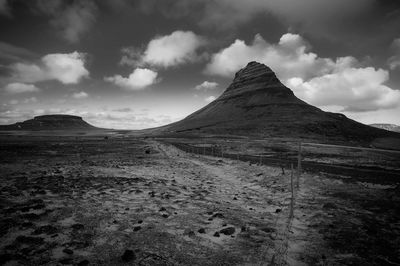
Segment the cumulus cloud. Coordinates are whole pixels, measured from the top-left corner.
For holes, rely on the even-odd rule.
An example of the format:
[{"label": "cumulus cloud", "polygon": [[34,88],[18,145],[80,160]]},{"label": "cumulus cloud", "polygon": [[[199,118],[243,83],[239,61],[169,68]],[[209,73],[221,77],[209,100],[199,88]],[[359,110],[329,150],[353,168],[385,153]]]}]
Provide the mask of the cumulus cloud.
[{"label": "cumulus cloud", "polygon": [[136,68],[127,78],[123,77],[120,75],[115,75],[111,77],[105,77],[105,81],[111,82],[115,84],[120,87],[130,90],[140,90],[145,88],[155,83],[156,83],[157,79],[158,73],[149,69],[145,68]]},{"label": "cumulus cloud", "polygon": [[229,46],[212,55],[211,61],[206,67],[205,72],[208,74],[214,74],[222,76],[230,77],[250,61],[256,61],[264,63],[268,65],[278,73],[280,78],[285,79],[291,77],[300,77],[304,79],[326,73],[336,65],[331,59],[323,58],[319,58],[315,53],[309,52],[310,46],[301,36],[294,34],[287,33],[282,36],[277,44],[271,44],[264,40],[262,36],[257,34],[252,42],[248,45],[242,40],[237,39]]},{"label": "cumulus cloud", "polygon": [[196,90],[202,90],[206,91],[208,90],[212,90],[218,87],[219,84],[217,82],[213,82],[205,81],[204,82],[196,86],[195,87]]},{"label": "cumulus cloud", "polygon": [[30,92],[37,92],[41,90],[35,86],[36,85],[21,83],[17,83],[17,82],[15,83],[11,83],[5,86],[4,90],[8,93],[13,94],[25,93]]},{"label": "cumulus cloud", "polygon": [[206,44],[206,40],[202,37],[190,31],[173,31],[170,35],[160,36],[156,37],[149,42],[144,50],[132,47],[122,49],[123,55],[121,60],[121,64],[125,64],[139,66],[149,65],[153,66],[166,68],[200,60],[203,57],[197,53],[200,47]]},{"label": "cumulus cloud", "polygon": [[397,106],[400,102],[400,91],[394,90],[384,85],[388,78],[388,72],[381,69],[377,70],[371,67],[362,67],[358,60],[350,56],[333,59],[320,57],[311,51],[311,47],[301,36],[294,34],[284,34],[277,44],[271,44],[265,41],[260,35],[256,35],[252,43],[248,44],[241,40],[237,40],[229,46],[212,55],[211,62],[206,66],[205,73],[223,76],[231,76],[250,61],[258,61],[271,67],[284,84],[293,89],[300,98],[314,105],[329,108],[333,106],[339,107],[337,111],[363,111],[390,108]]},{"label": "cumulus cloud", "polygon": [[88,97],[89,95],[89,94],[83,91],[79,92],[76,92],[72,94],[72,97],[76,99],[83,99]]},{"label": "cumulus cloud", "polygon": [[357,112],[364,111],[371,111],[381,109],[388,109],[396,107],[400,101],[400,91],[391,89],[383,84],[388,80],[388,72],[381,69],[377,70],[371,67],[365,68],[346,68],[334,73],[324,75],[320,77],[313,78],[305,82],[300,78],[293,78],[288,80],[287,85],[293,89],[299,97],[315,105],[327,107],[337,105],[341,107],[341,111]]},{"label": "cumulus cloud", "polygon": [[215,96],[208,96],[210,97],[206,97],[204,100],[209,103],[210,102],[214,101],[216,98]]},{"label": "cumulus cloud", "polygon": [[75,51],[75,52],[67,54],[49,54],[43,57],[42,58],[40,64],[17,63],[10,65],[15,79],[22,82],[28,82],[32,83],[40,81],[51,80],[57,80],[64,84],[77,84],[81,79],[89,76],[89,71],[85,67],[85,54],[81,53]]}]

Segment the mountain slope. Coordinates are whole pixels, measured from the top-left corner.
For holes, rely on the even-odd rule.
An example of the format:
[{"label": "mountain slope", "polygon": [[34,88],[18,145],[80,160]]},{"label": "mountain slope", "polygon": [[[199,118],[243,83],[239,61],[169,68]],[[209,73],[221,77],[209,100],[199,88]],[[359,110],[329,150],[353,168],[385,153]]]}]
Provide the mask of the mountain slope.
[{"label": "mountain slope", "polygon": [[224,134],[285,137],[305,137],[328,138],[342,140],[371,140],[379,137],[400,136],[394,133],[370,127],[352,120],[340,114],[325,112],[297,98],[290,89],[284,86],[269,67],[256,62],[250,62],[246,67],[237,72],[232,83],[221,96],[211,103],[180,121],[159,129],[163,132]]},{"label": "mountain slope", "polygon": [[32,119],[10,125],[1,125],[0,130],[26,130],[30,131],[51,130],[92,130],[99,129],[83,121],[82,117],[69,115],[45,115],[41,116],[37,116]]}]

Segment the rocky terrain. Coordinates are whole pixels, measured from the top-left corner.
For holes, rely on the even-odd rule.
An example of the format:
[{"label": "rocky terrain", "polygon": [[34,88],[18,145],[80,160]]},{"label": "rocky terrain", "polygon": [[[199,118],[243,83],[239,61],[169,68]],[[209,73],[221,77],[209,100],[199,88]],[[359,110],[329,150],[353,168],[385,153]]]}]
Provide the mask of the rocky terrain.
[{"label": "rocky terrain", "polygon": [[353,140],[359,142],[370,142],[377,138],[388,137],[400,138],[399,134],[371,127],[349,119],[341,114],[325,112],[297,98],[290,89],[284,86],[269,67],[256,62],[250,62],[246,67],[237,72],[232,83],[221,96],[203,108],[180,121],[155,130],[156,133],[211,134],[218,134],[271,137],[296,137],[329,141],[346,141]]},{"label": "rocky terrain", "polygon": [[82,120],[82,117],[70,115],[45,115],[41,116],[37,116],[32,119],[10,125],[0,125],[0,130],[17,130],[32,131],[55,130],[94,130],[99,129]]},{"label": "rocky terrain", "polygon": [[310,172],[303,173],[295,190],[294,215],[290,217],[291,196],[290,169],[257,164],[242,161],[183,152],[161,140],[131,138],[61,137],[0,136],[0,264],[9,265],[395,265],[400,263],[399,245],[400,241],[400,204],[399,183],[386,183],[384,176],[376,176],[373,180],[365,181],[345,176]]}]

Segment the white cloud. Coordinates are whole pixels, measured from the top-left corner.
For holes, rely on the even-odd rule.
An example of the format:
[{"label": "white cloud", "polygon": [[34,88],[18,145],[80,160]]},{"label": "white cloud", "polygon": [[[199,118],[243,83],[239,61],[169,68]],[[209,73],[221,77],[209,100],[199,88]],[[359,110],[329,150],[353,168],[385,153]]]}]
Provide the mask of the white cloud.
[{"label": "white cloud", "polygon": [[249,46],[243,40],[236,40],[228,47],[221,50],[217,53],[212,55],[211,61],[206,67],[205,73],[229,77],[244,66],[251,61],[256,61],[264,63],[276,71],[281,79],[286,79],[290,77],[300,77],[304,79],[326,73],[336,64],[331,59],[319,58],[315,53],[309,52],[310,46],[301,36],[294,34],[287,33],[282,36],[278,44],[271,44],[264,40],[262,36],[257,34],[252,42]]},{"label": "white cloud", "polygon": [[217,98],[214,96],[208,96],[210,97],[206,97],[204,100],[207,102],[211,102],[215,100]]},{"label": "white cloud", "polygon": [[75,51],[75,52],[67,54],[49,54],[43,57],[40,64],[14,63],[11,67],[14,75],[14,79],[21,82],[28,82],[32,83],[47,80],[57,80],[64,84],[77,84],[81,79],[89,76],[89,71],[85,67],[85,54],[81,53]]},{"label": "white cloud", "polygon": [[209,90],[213,90],[217,87],[218,87],[219,84],[215,82],[204,81],[204,82],[196,86],[195,87],[196,90],[202,90],[206,91]]},{"label": "white cloud", "polygon": [[156,83],[158,73],[149,69],[145,68],[136,68],[127,78],[123,77],[120,75],[115,75],[111,77],[107,77],[106,76],[105,81],[111,82],[115,84],[120,87],[130,90],[140,90],[145,88],[155,83]]},{"label": "white cloud", "polygon": [[83,99],[88,97],[89,96],[86,92],[82,91],[80,92],[76,92],[72,94],[72,97],[76,99]]},{"label": "white cloud", "polygon": [[349,56],[335,59],[322,58],[310,51],[311,47],[301,36],[294,34],[284,34],[277,44],[271,44],[265,41],[260,35],[256,35],[252,43],[248,46],[243,40],[237,40],[228,47],[221,50],[212,56],[211,62],[206,66],[205,73],[224,76],[231,76],[250,61],[257,61],[265,64],[273,70],[285,85],[292,89],[299,98],[324,109],[340,111],[345,110],[355,112],[392,108],[400,104],[400,91],[394,90],[383,84],[388,80],[388,72],[381,69],[377,70],[371,67],[361,67],[357,59]]},{"label": "white cloud", "polygon": [[203,57],[197,53],[198,49],[202,46],[206,44],[206,40],[202,37],[190,31],[173,31],[170,35],[160,36],[155,38],[149,42],[144,52],[137,48],[124,48],[122,51],[124,54],[121,60],[121,64],[125,64],[137,66],[149,65],[166,68],[200,60]]},{"label": "white cloud", "polygon": [[319,106],[329,108],[336,105],[342,108],[337,111],[348,111],[352,112],[367,111],[371,111],[381,109],[387,109],[395,107],[400,103],[400,91],[391,89],[383,84],[388,80],[388,72],[381,69],[376,70],[370,66],[366,68],[346,68],[338,72],[324,75],[320,77],[313,78],[305,82],[299,78],[293,78],[288,80],[287,85],[295,91],[296,95],[310,103]]},{"label": "white cloud", "polygon": [[11,83],[7,85],[4,88],[7,93],[14,94],[24,93],[31,92],[37,92],[41,90],[35,86],[36,85],[21,83]]}]

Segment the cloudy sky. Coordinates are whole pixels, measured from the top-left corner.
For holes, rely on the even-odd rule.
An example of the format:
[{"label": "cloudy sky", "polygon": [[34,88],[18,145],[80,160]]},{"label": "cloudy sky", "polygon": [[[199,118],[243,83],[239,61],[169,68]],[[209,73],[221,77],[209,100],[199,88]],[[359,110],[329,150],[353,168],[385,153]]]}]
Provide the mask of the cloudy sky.
[{"label": "cloudy sky", "polygon": [[165,0],[80,0],[0,0],[0,124],[7,124],[28,119],[36,115],[62,113],[79,115],[96,126],[114,128],[138,129],[163,125],[181,119],[219,96],[230,83],[235,72],[253,60],[264,63],[272,68],[284,84],[291,88],[298,97],[325,110],[343,113],[351,118],[364,123],[400,123],[400,1],[396,0]]}]

